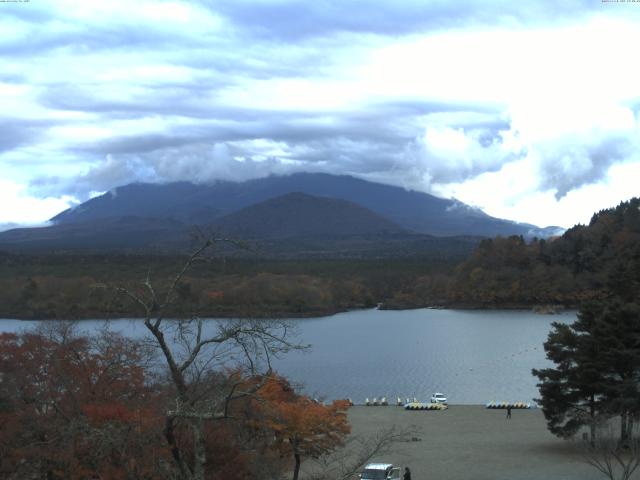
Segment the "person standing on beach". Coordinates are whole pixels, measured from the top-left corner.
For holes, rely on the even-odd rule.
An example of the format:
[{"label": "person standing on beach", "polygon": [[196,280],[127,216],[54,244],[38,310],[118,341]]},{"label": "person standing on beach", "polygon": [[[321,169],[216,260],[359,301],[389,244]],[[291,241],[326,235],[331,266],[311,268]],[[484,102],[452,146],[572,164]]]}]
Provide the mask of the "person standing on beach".
[{"label": "person standing on beach", "polygon": [[506,417],[507,419],[511,419],[511,413],[512,407],[513,406],[509,405],[507,407],[507,413]]},{"label": "person standing on beach", "polygon": [[403,480],[411,480],[411,473],[409,468],[407,467],[405,467],[405,471],[403,476]]}]

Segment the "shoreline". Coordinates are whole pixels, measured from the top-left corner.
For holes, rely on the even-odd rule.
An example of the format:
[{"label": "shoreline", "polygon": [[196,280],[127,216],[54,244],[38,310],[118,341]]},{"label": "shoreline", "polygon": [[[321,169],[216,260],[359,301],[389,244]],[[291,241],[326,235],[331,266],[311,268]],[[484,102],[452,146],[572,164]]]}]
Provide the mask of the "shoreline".
[{"label": "shoreline", "polygon": [[[541,315],[554,315],[577,310],[578,307],[571,306],[521,305],[516,304],[502,305],[473,305],[469,304],[453,305],[434,305],[399,307],[393,307],[385,306],[383,302],[373,306],[319,310],[300,312],[288,311],[244,313],[228,311],[212,312],[205,312],[198,317],[205,319],[219,318],[224,319],[293,319],[320,318],[353,311],[378,310],[384,311],[437,310],[489,311],[493,310],[500,311],[529,312]],[[117,314],[106,315],[102,312],[92,312],[73,318],[54,318],[46,316],[32,316],[13,313],[0,312],[0,318],[24,321],[69,321],[130,319],[141,320],[145,318],[136,314],[130,314],[126,312],[117,312]],[[184,319],[193,318],[189,315],[183,316],[171,315],[171,319]]]},{"label": "shoreline", "polygon": [[419,309],[476,310],[490,310],[513,311],[530,311],[534,313],[538,313],[542,315],[549,314],[559,313],[567,311],[577,310],[580,306],[574,305],[536,304],[474,304],[470,303],[452,304],[443,303],[435,304],[431,304],[420,306],[395,306],[393,305],[389,306],[382,303],[379,310],[410,310]]}]

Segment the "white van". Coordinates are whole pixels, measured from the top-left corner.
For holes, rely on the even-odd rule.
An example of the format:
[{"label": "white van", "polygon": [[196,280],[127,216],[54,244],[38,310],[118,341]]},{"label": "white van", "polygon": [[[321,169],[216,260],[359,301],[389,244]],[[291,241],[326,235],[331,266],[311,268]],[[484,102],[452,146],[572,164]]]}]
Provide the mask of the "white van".
[{"label": "white van", "polygon": [[365,468],[359,477],[362,480],[401,480],[401,467],[395,467],[394,465],[385,463],[373,463],[365,466]]}]

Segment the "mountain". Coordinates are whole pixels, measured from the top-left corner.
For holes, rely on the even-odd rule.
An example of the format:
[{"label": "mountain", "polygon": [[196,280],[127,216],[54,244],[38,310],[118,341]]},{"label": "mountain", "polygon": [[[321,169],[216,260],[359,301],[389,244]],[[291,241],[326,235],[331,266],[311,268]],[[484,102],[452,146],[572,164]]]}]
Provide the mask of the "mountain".
[{"label": "mountain", "polygon": [[131,216],[95,218],[85,217],[81,220],[61,222],[48,227],[17,229],[0,233],[0,249],[28,252],[57,251],[75,251],[94,252],[107,251],[154,252],[159,253],[190,249],[193,245],[191,232],[203,229],[216,235],[245,240],[250,248],[244,252],[221,246],[224,252],[236,255],[263,256],[283,258],[369,258],[418,256],[445,259],[461,259],[469,255],[479,241],[479,237],[438,237],[408,232],[377,213],[349,201],[294,192],[260,202],[219,218],[209,225],[197,226],[173,219]]},{"label": "mountain", "polygon": [[557,233],[558,228],[545,229],[495,218],[455,200],[446,200],[428,194],[370,182],[348,176],[302,173],[288,176],[276,176],[243,182],[217,182],[209,185],[181,182],[166,184],[132,184],[120,187],[55,216],[48,227],[15,229],[0,233],[0,249],[31,251],[62,251],[139,250],[168,251],[190,248],[193,230],[204,229],[252,241],[263,253],[288,256],[310,255],[379,256],[435,254],[446,257],[470,252],[480,237],[516,235],[546,237]]},{"label": "mountain", "polygon": [[406,233],[402,228],[378,214],[349,201],[331,198],[321,198],[298,192],[294,192],[264,201],[228,215],[214,222],[214,228],[241,238],[280,239],[291,237],[333,237],[358,235],[395,234]]},{"label": "mountain", "polygon": [[439,198],[425,193],[366,181],[352,177],[313,173],[301,173],[285,176],[273,176],[239,183],[221,181],[211,184],[195,184],[180,182],[161,185],[136,183],[120,187],[63,212],[51,219],[55,225],[98,220],[103,218],[129,216],[170,219],[189,224],[208,225],[225,216],[266,200],[295,192],[314,196],[346,200],[368,209],[409,231],[439,236],[468,235],[481,236],[516,235],[545,237],[558,232],[558,226],[547,229],[492,217],[459,201]]},{"label": "mountain", "polygon": [[125,217],[105,218],[96,221],[88,221],[58,224],[45,227],[21,228],[0,232],[0,248],[8,250],[33,251],[72,251],[79,250],[90,251],[113,250],[151,250],[155,249],[164,251],[183,247],[188,241],[188,233],[184,224],[170,219],[157,219],[129,216]]}]

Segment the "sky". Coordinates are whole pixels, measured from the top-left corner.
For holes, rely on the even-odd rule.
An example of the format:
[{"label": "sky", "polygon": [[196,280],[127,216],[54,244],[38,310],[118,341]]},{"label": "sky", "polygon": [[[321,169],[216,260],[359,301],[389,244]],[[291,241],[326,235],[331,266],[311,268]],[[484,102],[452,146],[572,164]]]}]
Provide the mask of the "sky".
[{"label": "sky", "polygon": [[495,216],[544,226],[588,223],[593,213],[640,194],[640,62],[640,2],[591,0],[538,1],[451,0],[257,0],[163,1],[7,0],[0,4],[0,226],[43,223],[58,212],[118,186],[134,182],[242,180],[303,171],[344,174],[460,200]]}]

